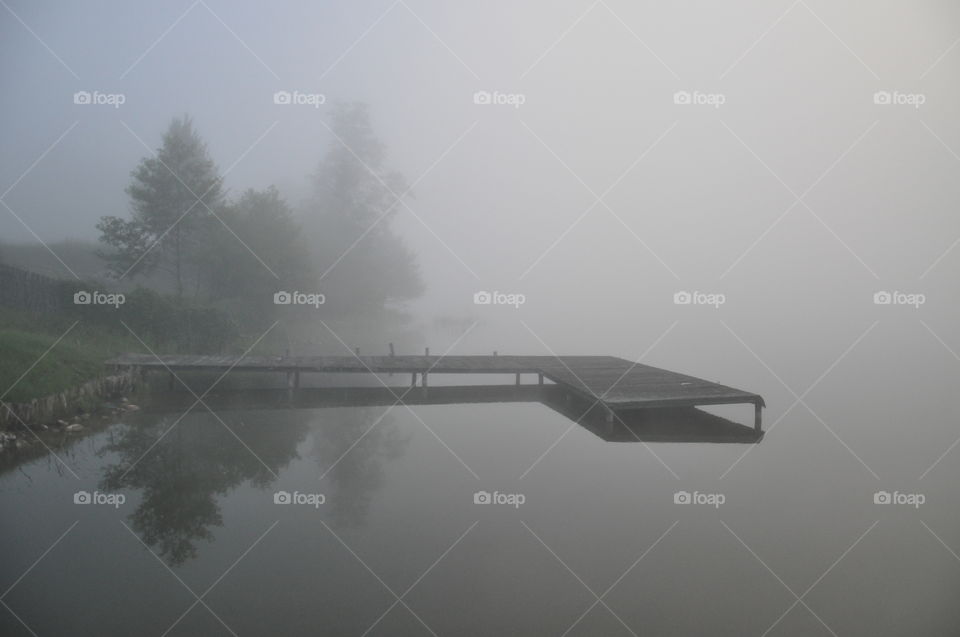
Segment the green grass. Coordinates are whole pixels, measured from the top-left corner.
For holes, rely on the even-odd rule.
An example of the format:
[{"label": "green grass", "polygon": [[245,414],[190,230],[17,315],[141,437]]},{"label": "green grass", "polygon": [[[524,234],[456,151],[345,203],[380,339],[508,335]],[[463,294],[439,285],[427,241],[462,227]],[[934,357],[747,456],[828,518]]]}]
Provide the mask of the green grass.
[{"label": "green grass", "polygon": [[78,323],[71,328],[73,321],[0,309],[0,395],[5,402],[24,402],[58,392],[104,374],[108,371],[102,363],[109,358],[124,351],[142,351],[142,346],[131,336],[103,326]]}]

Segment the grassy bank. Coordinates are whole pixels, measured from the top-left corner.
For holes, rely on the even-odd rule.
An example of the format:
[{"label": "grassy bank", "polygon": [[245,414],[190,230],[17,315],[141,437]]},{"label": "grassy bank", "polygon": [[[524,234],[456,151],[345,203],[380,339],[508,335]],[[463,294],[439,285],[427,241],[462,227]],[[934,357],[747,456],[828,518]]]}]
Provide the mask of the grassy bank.
[{"label": "grassy bank", "polygon": [[0,392],[5,402],[24,402],[64,390],[106,373],[103,362],[115,354],[125,351],[139,351],[143,349],[131,335],[104,326],[78,323],[71,328],[72,321],[4,309],[0,309]]}]

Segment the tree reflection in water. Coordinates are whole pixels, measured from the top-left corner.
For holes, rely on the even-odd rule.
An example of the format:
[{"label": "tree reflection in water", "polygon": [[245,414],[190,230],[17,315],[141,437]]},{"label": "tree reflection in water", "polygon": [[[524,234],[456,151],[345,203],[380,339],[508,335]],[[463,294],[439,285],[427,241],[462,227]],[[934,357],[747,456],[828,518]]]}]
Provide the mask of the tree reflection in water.
[{"label": "tree reflection in water", "polygon": [[405,443],[390,415],[379,408],[361,408],[219,412],[218,416],[234,433],[210,414],[198,412],[189,414],[173,427],[179,416],[153,416],[146,414],[123,428],[100,453],[119,455],[119,461],[107,467],[100,488],[105,491],[140,490],[141,500],[129,518],[130,527],[149,547],[174,567],[196,557],[198,542],[214,540],[212,528],[224,525],[218,500],[245,482],[260,490],[271,486],[284,468],[300,457],[298,446],[309,438],[309,453],[318,465],[317,477],[327,472],[321,487],[327,497],[325,511],[340,525],[359,525],[363,520],[374,492],[384,483],[383,461],[401,455]]},{"label": "tree reflection in water", "polygon": [[401,456],[412,435],[401,433],[390,410],[379,407],[361,407],[323,410],[320,426],[312,429],[310,434],[313,443],[309,454],[314,457],[325,479],[323,487],[327,489],[327,503],[331,515],[338,525],[357,526],[363,523],[372,497],[382,486],[384,479],[384,462]]}]

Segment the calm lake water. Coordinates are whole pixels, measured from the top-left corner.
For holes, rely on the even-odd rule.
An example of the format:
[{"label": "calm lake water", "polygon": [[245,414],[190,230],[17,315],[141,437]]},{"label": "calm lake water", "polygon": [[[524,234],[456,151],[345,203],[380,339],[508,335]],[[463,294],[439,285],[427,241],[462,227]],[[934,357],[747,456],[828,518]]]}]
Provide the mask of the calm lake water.
[{"label": "calm lake water", "polygon": [[[828,389],[817,404],[817,413],[831,413],[829,426],[799,405],[783,418],[791,401],[768,379],[750,388],[777,400],[764,418],[773,431],[759,444],[697,442],[640,442],[578,425],[542,402],[286,408],[248,394],[242,410],[221,395],[210,398],[216,416],[200,406],[180,418],[191,397],[134,397],[144,410],[53,449],[56,453],[9,467],[0,477],[1,635],[500,635],[951,635],[960,633],[960,521],[957,491],[960,457],[949,453],[921,478],[920,474],[946,450],[956,430],[947,411],[889,424],[898,415]],[[946,384],[929,394],[933,409],[947,410],[951,388]],[[752,424],[752,406],[717,412]],[[879,490],[902,503],[874,502]],[[74,503],[79,491],[102,503]],[[869,435],[882,422],[884,439]],[[921,429],[930,445],[914,444]]]}]

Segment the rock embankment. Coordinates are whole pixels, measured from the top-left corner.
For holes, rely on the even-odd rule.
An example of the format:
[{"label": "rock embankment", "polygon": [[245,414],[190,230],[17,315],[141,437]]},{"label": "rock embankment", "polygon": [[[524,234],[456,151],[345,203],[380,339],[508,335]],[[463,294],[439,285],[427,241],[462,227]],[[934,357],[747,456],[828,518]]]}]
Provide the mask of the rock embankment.
[{"label": "rock embankment", "polygon": [[0,432],[4,432],[4,436],[0,439],[0,443],[25,427],[38,427],[42,429],[62,423],[64,428],[68,430],[76,424],[73,430],[78,430],[81,426],[75,422],[79,415],[90,412],[101,402],[111,398],[132,393],[140,376],[136,370],[131,369],[123,372],[93,379],[60,392],[23,403],[5,403],[0,411]]}]

